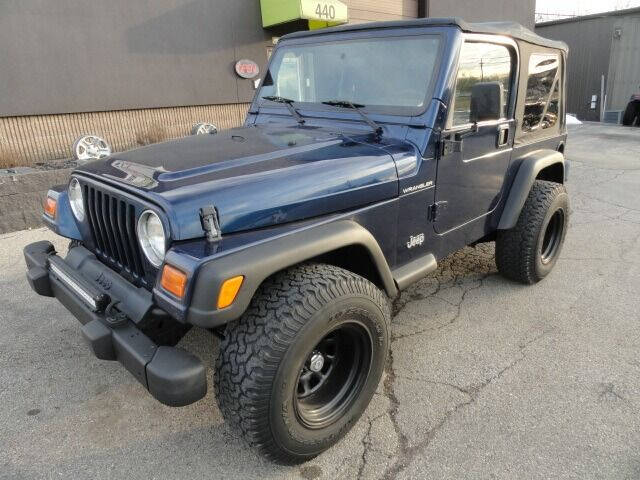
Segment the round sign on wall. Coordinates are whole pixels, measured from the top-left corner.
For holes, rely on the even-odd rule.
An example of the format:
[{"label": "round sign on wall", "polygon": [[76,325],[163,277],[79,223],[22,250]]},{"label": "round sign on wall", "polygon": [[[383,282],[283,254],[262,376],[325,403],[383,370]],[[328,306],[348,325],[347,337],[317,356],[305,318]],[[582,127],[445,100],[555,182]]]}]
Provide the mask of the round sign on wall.
[{"label": "round sign on wall", "polygon": [[242,59],[237,62],[235,66],[235,70],[237,74],[241,77],[246,79],[250,79],[254,78],[259,75],[260,71],[259,67],[257,63],[251,60],[246,59]]}]

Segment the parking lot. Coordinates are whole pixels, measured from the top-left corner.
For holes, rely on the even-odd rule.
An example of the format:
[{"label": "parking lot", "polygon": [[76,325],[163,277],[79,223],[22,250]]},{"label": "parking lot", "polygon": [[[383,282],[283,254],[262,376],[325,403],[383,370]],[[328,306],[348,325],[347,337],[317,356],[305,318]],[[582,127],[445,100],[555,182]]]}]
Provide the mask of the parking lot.
[{"label": "parking lot", "polygon": [[[402,293],[394,305],[392,354],[384,378],[367,412],[343,441],[313,461],[298,467],[279,467],[260,458],[226,428],[210,391],[204,401],[176,410],[160,405],[117,363],[96,360],[85,345],[77,321],[57,302],[31,293],[24,276],[23,245],[39,239],[50,239],[62,250],[66,244],[44,229],[0,235],[0,478],[161,478],[302,478],[306,479],[365,478],[577,478],[640,478],[640,150],[640,129],[587,124],[571,128],[567,154],[572,161],[569,188],[572,204],[571,226],[559,263],[548,278],[534,287],[519,286],[496,275],[492,244],[469,248],[441,262],[438,272]],[[211,334],[193,329],[181,343],[211,366],[218,342]]]}]

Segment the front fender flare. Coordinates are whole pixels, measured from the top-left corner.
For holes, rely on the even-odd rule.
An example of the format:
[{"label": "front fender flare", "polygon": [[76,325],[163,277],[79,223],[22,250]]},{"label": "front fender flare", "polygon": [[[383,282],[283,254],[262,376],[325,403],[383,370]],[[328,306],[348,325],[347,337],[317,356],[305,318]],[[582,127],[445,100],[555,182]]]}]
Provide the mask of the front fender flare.
[{"label": "front fender flare", "polygon": [[498,229],[503,230],[507,230],[515,227],[523,207],[531,189],[538,175],[543,169],[555,164],[561,164],[563,168],[563,173],[565,170],[565,162],[564,155],[560,152],[553,150],[538,150],[528,154],[522,159],[515,178],[512,184],[499,222]]},{"label": "front fender flare", "polygon": [[[219,258],[215,258],[201,266],[198,271],[190,306],[187,315],[187,322],[201,327],[210,328],[222,325],[241,316],[247,308],[256,291],[265,279],[277,272],[323,254],[331,252],[346,246],[359,245],[366,248],[377,270],[385,290],[390,297],[394,297],[398,291],[388,264],[376,240],[368,230],[351,220],[339,220],[276,237],[262,243],[252,245]],[[226,279],[243,274],[245,278],[237,297],[231,306],[220,310],[216,309],[217,294]]]}]

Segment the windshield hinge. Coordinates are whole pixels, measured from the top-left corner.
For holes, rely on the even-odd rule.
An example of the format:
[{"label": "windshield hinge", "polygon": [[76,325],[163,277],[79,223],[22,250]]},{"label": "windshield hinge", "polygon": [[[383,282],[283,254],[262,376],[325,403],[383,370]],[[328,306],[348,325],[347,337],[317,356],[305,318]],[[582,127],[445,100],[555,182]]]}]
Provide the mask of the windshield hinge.
[{"label": "windshield hinge", "polygon": [[214,242],[220,239],[221,233],[217,209],[212,206],[207,206],[200,209],[200,219],[202,228],[205,233],[208,242]]},{"label": "windshield hinge", "polygon": [[458,153],[462,152],[462,141],[453,140],[449,138],[443,138],[440,142],[440,154],[442,157],[450,155],[453,153]]},{"label": "windshield hinge", "polygon": [[446,209],[448,201],[439,201],[429,206],[428,211],[428,221],[435,222],[444,209]]}]

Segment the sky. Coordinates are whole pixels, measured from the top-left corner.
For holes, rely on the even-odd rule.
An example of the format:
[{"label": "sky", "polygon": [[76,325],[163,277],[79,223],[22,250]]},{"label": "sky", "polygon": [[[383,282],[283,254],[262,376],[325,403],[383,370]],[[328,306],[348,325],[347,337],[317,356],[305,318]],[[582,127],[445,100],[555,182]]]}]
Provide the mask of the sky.
[{"label": "sky", "polygon": [[584,15],[628,8],[640,7],[640,0],[536,0],[536,21],[546,21],[575,16]]}]

